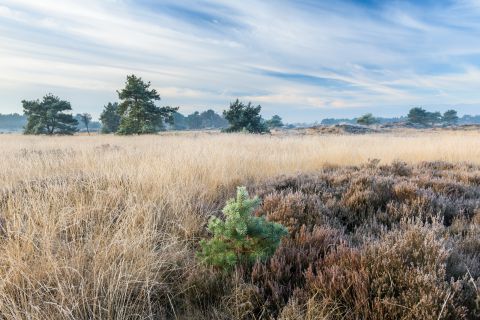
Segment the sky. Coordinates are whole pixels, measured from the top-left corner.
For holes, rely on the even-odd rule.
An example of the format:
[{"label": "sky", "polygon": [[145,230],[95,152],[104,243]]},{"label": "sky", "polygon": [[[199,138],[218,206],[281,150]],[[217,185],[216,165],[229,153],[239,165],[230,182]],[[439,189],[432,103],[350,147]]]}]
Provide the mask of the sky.
[{"label": "sky", "polygon": [[454,108],[461,114],[480,114],[480,0],[395,1],[247,0],[237,1],[193,0],[0,0],[0,113],[22,112],[21,99],[34,100],[50,92],[71,102],[74,112],[88,112],[97,117],[106,103],[119,100],[115,90],[121,89],[128,74],[135,74],[150,82],[163,98],[157,105],[179,106],[183,114],[210,108],[220,112],[237,98],[261,105],[264,118],[278,113],[286,122],[312,122],[331,117],[355,117],[367,112],[380,116],[397,116],[406,114],[411,107],[420,106],[433,111]]}]

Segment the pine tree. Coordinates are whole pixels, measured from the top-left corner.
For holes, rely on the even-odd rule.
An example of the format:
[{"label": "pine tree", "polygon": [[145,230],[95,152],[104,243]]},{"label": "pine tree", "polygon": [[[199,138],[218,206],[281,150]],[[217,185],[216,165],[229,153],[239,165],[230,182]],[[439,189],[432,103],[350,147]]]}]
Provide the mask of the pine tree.
[{"label": "pine tree", "polygon": [[72,110],[70,103],[52,94],[47,94],[42,101],[37,100],[29,101],[24,100],[22,101],[24,113],[27,117],[27,123],[24,129],[24,134],[46,134],[50,135],[55,134],[74,134],[77,130],[78,121],[70,114],[63,112]]},{"label": "pine tree", "polygon": [[233,267],[238,263],[242,263],[251,264],[258,260],[264,260],[273,255],[279,244],[282,237],[288,234],[287,229],[282,225],[277,223],[266,221],[264,217],[256,217],[251,214],[260,203],[258,197],[250,198],[245,187],[238,187],[236,199],[230,199],[227,203],[223,210],[226,219],[222,220],[216,217],[211,218],[208,225],[208,230],[213,234],[213,238],[209,240],[202,240],[200,244],[203,250],[199,253],[199,257],[207,264],[224,269],[229,269]]},{"label": "pine tree", "polygon": [[164,122],[173,123],[173,113],[179,108],[165,107],[156,107],[155,101],[160,100],[160,96],[155,89],[150,89],[150,82],[145,83],[142,79],[133,75],[127,76],[125,88],[118,92],[119,98],[122,102],[118,105],[118,113],[122,116],[118,130],[118,134],[141,134],[157,132],[164,127]]},{"label": "pine tree", "polygon": [[417,124],[428,124],[429,114],[425,109],[418,107],[416,107],[411,109],[410,110],[407,116],[410,123]]},{"label": "pine tree", "polygon": [[223,111],[224,118],[228,121],[230,125],[225,131],[228,132],[240,132],[245,131],[251,133],[259,133],[270,132],[264,120],[260,115],[261,109],[261,105],[253,106],[251,103],[245,104],[237,99],[235,102],[231,103],[229,109]]},{"label": "pine tree", "polygon": [[109,102],[105,107],[104,105],[104,109],[100,116],[100,120],[102,124],[102,130],[101,128],[102,133],[116,133],[120,124],[120,116],[117,111],[118,109],[118,102],[112,103]]},{"label": "pine tree", "polygon": [[453,110],[448,110],[445,112],[444,113],[442,117],[442,121],[446,124],[450,125],[454,125],[458,123],[459,117],[458,119],[457,111],[452,109]]}]

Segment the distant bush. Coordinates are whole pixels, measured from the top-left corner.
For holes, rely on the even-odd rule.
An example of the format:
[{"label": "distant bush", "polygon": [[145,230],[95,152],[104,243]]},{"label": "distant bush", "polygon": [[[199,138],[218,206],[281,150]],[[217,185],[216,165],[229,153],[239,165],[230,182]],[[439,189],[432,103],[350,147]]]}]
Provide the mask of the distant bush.
[{"label": "distant bush", "polygon": [[271,256],[277,248],[282,237],[288,234],[287,229],[281,224],[266,221],[264,217],[258,217],[251,215],[260,202],[259,198],[249,198],[248,193],[245,187],[238,187],[236,199],[229,200],[223,211],[226,217],[225,221],[215,217],[211,218],[208,225],[208,230],[213,234],[213,238],[209,240],[202,240],[200,243],[202,250],[199,255],[203,261],[210,265],[224,269],[229,269],[233,267],[238,263],[253,263],[258,260],[264,260]]}]

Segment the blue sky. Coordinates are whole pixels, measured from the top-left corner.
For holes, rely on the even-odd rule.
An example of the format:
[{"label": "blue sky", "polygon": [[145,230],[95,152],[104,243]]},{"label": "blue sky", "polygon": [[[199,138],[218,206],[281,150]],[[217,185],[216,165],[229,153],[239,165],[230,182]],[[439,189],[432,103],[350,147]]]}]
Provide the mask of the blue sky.
[{"label": "blue sky", "polygon": [[444,1],[352,1],[277,0],[265,1],[163,0],[0,0],[0,113],[22,112],[20,100],[40,98],[49,91],[71,102],[75,112],[89,112],[97,116],[106,102],[117,100],[115,91],[121,88],[127,74],[133,73],[152,83],[162,96],[161,105],[180,106],[183,113],[210,108],[221,112],[236,98],[262,105],[263,114],[267,117],[278,113],[288,122],[311,122],[328,117],[353,117],[369,111],[384,117],[404,114],[414,105],[433,110],[445,110],[454,106],[461,113],[480,114],[480,0]]}]

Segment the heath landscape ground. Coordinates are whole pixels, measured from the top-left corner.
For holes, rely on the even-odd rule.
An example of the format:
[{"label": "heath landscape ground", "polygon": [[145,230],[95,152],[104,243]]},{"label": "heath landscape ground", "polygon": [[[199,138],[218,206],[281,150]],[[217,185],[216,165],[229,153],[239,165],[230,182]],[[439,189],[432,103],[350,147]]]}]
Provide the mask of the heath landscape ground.
[{"label": "heath landscape ground", "polygon": [[[196,132],[124,137],[108,135],[83,135],[59,137],[4,135],[0,138],[0,318],[8,319],[331,319],[475,319],[480,315],[478,291],[480,275],[480,133],[459,131],[415,132],[410,131],[384,134],[303,136],[230,134]],[[234,196],[236,186],[246,186],[251,195],[258,195],[263,202],[255,213],[288,226],[289,233],[271,259],[225,273],[202,264],[196,255],[200,239],[210,237],[205,225],[211,215],[220,216],[226,200]]]}]

